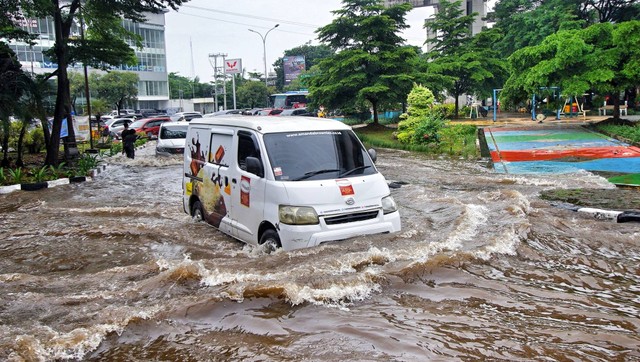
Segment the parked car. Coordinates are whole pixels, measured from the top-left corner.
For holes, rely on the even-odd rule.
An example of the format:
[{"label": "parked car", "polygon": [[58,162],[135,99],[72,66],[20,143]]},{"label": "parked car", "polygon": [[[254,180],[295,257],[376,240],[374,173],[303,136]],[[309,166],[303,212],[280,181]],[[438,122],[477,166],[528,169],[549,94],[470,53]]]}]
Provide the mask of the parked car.
[{"label": "parked car", "polygon": [[254,108],[250,109],[245,109],[242,113],[243,115],[247,115],[254,116],[258,114],[264,108]]},{"label": "parked car", "polygon": [[170,116],[171,121],[177,122],[178,121],[189,121],[194,118],[202,118],[202,114],[199,112],[179,112]]},{"label": "parked car", "polygon": [[223,115],[227,115],[240,114],[243,112],[240,110],[233,109],[231,110],[226,110],[210,113],[203,116],[205,118],[214,117]]},{"label": "parked car", "polygon": [[297,108],[295,109],[287,109],[283,110],[280,114],[280,116],[314,116],[314,114],[309,112],[306,108]]},{"label": "parked car", "polygon": [[113,110],[108,114],[111,116],[117,117],[120,116],[129,115],[133,115],[136,113],[135,110],[131,109],[120,109],[119,113],[118,114],[118,110]]},{"label": "parked car", "polygon": [[157,139],[156,150],[155,149],[156,156],[161,156],[182,155],[184,151],[188,126],[188,122],[166,122],[161,124]]},{"label": "parked car", "polygon": [[133,129],[138,133],[143,133],[149,138],[153,138],[157,137],[161,124],[172,121],[169,117],[155,117],[153,118],[147,118],[138,120],[130,124],[129,128]]},{"label": "parked car", "polygon": [[273,116],[278,115],[284,110],[280,109],[263,109],[256,114],[259,116]]},{"label": "parked car", "polygon": [[152,109],[142,109],[138,112],[141,116],[142,114],[142,118],[148,118],[156,116],[167,116],[166,113],[158,110]]},{"label": "parked car", "polygon": [[119,139],[121,133],[124,128],[125,123],[129,124],[133,123],[133,120],[129,118],[116,118],[106,122],[106,126],[110,135],[114,138]]}]

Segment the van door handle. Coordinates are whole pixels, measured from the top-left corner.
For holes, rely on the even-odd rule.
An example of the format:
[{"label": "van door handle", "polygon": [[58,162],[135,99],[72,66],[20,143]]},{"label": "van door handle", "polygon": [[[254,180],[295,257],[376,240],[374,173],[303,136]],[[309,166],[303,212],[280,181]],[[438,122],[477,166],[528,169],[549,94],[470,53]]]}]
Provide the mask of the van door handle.
[{"label": "van door handle", "polygon": [[232,181],[233,184],[236,184],[237,182],[235,178],[233,178]]}]

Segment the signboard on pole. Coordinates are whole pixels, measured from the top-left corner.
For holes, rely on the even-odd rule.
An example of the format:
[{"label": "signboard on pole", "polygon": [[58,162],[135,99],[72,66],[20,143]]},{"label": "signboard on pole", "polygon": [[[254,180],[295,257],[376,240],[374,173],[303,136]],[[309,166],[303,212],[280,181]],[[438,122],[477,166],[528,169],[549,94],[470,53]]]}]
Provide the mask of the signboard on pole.
[{"label": "signboard on pole", "polygon": [[284,71],[285,85],[289,85],[293,80],[297,79],[300,74],[305,70],[305,56],[284,56],[283,59],[283,67]]},{"label": "signboard on pole", "polygon": [[225,74],[238,74],[242,73],[242,66],[241,59],[226,59],[224,63],[224,68]]}]

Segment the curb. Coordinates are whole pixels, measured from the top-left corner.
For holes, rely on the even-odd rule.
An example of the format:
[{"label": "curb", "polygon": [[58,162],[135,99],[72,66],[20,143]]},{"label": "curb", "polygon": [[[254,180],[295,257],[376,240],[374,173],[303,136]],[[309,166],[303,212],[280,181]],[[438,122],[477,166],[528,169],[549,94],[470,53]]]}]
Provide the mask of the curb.
[{"label": "curb", "polygon": [[622,211],[608,210],[584,207],[580,207],[568,204],[553,203],[550,205],[557,207],[563,208],[572,211],[581,213],[592,217],[598,220],[603,220],[610,221],[618,223],[631,222],[640,222],[640,212],[628,211]]},{"label": "curb", "polygon": [[72,183],[77,183],[81,182],[90,181],[102,172],[106,170],[106,165],[101,165],[94,169],[89,172],[92,176],[76,176],[69,178],[63,178],[55,180],[37,183],[18,184],[6,186],[0,186],[0,194],[8,194],[14,191],[35,191],[58,186],[65,185]]}]

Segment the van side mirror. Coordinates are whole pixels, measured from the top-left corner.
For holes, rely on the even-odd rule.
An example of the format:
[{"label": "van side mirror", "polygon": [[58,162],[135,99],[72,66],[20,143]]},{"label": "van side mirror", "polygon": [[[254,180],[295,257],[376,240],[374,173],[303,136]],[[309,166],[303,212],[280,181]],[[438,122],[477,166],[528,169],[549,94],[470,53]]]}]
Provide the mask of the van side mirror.
[{"label": "van side mirror", "polygon": [[377,159],[377,151],[376,153],[375,149],[369,149],[368,152],[373,162],[375,163]]},{"label": "van side mirror", "polygon": [[254,174],[260,177],[264,177],[264,171],[262,163],[258,158],[249,156],[245,160],[246,165],[247,169],[247,172]]}]

